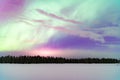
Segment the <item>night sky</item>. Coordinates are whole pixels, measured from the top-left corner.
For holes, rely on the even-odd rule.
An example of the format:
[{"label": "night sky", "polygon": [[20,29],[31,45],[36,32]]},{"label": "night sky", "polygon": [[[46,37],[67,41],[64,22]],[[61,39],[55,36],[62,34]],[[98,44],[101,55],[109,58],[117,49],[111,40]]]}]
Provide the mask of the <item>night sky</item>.
[{"label": "night sky", "polygon": [[50,56],[75,57],[77,58],[82,57],[95,57],[102,58],[100,57],[120,58],[120,4],[120,0],[0,0],[0,56],[9,55],[33,55]]}]

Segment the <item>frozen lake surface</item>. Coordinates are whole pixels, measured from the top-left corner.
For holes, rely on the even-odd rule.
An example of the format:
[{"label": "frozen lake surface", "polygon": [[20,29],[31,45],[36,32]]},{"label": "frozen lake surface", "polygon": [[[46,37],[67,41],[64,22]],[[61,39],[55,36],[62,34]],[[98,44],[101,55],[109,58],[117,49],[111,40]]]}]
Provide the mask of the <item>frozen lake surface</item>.
[{"label": "frozen lake surface", "polygon": [[0,64],[0,80],[120,80],[120,64]]}]

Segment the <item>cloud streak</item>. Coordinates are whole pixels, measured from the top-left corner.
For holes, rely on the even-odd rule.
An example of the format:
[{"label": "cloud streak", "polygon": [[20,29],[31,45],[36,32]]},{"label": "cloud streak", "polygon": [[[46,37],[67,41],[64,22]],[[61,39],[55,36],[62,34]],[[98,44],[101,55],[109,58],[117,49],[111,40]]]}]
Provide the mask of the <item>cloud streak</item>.
[{"label": "cloud streak", "polygon": [[43,24],[41,25],[48,28],[51,28],[59,31],[64,32],[70,35],[77,36],[85,38],[89,38],[93,40],[98,41],[102,43],[104,43],[105,42],[104,37],[96,33],[90,31],[78,30],[72,30],[65,28],[62,26],[54,26]]},{"label": "cloud streak", "polygon": [[[61,26],[57,25],[59,26],[53,26],[52,22],[50,21],[52,20],[48,20],[38,19],[37,20],[33,19],[34,20],[26,19],[29,21],[39,23],[39,27],[43,26],[44,27],[56,30],[62,32],[66,33],[70,35],[77,36],[85,38],[89,38],[93,40],[98,41],[102,43],[105,43],[104,37],[101,35],[97,33],[92,31],[82,30],[81,29],[77,30],[72,30],[72,28],[76,28],[73,26],[71,27],[70,25],[71,29],[70,29],[65,28],[65,25]],[[61,20],[65,22],[69,22],[75,24],[81,24],[83,23],[73,20],[66,19],[64,18],[51,13],[45,12],[44,10],[38,9],[37,8],[37,12],[39,12],[39,13],[49,17]],[[29,25],[29,23],[26,23],[25,21],[25,23]]]},{"label": "cloud streak", "polygon": [[39,13],[47,16],[53,18],[67,22],[75,24],[83,24],[83,23],[75,20],[67,19],[63,17],[55,15],[56,14],[49,13],[45,11],[40,9],[36,9],[37,13],[38,11]]}]

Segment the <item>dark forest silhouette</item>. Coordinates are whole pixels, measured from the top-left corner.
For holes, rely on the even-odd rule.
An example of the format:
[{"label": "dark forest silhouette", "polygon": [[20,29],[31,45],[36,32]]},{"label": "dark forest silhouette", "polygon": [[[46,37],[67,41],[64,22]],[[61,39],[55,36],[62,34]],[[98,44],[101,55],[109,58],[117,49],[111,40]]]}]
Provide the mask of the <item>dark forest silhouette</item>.
[{"label": "dark forest silhouette", "polygon": [[49,57],[37,56],[1,56],[0,59],[0,63],[14,63],[25,64],[29,64],[36,63],[34,64],[41,63],[120,63],[120,60],[116,59],[108,58],[84,58],[76,59],[70,58],[70,59],[59,57],[51,57],[47,56]]}]

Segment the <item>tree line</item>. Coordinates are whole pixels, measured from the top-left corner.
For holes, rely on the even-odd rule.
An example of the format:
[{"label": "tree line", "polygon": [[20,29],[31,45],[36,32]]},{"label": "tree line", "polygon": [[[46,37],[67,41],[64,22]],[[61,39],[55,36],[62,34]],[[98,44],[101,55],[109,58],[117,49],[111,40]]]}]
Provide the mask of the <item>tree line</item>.
[{"label": "tree line", "polygon": [[70,58],[69,59],[60,57],[53,57],[47,56],[49,57],[39,56],[1,56],[0,59],[0,63],[11,63],[26,64],[31,64],[36,63],[34,64],[41,63],[120,63],[120,60],[111,58],[82,58],[78,59]]}]

